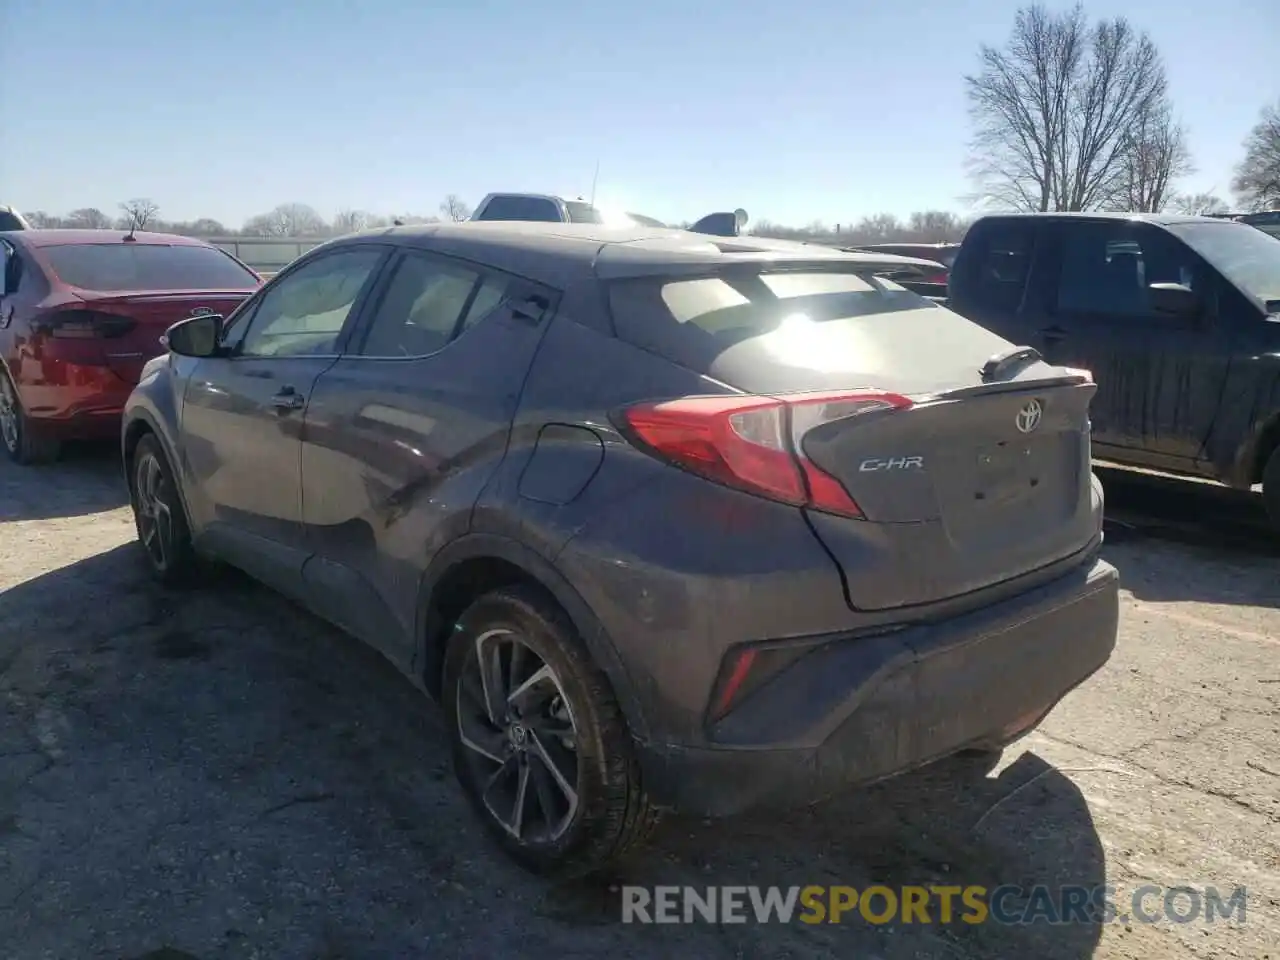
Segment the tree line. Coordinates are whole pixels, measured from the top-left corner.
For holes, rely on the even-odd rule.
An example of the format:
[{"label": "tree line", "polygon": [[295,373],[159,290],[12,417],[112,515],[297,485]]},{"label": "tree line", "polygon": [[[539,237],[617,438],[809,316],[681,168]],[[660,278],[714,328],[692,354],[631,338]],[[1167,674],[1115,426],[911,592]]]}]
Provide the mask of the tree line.
[{"label": "tree line", "polygon": [[[1164,62],[1151,37],[1122,17],[1091,21],[1082,6],[1056,12],[1036,3],[1019,10],[1004,45],[979,47],[977,71],[963,78],[972,124],[968,173],[975,187],[967,199],[973,207],[988,210],[1225,213],[1229,204],[1214,193],[1184,194],[1177,185],[1195,170],[1185,129],[1170,98]],[[359,209],[344,209],[328,220],[306,203],[285,203],[248,219],[238,229],[210,218],[168,222],[152,199],[138,198],[119,203],[114,215],[88,206],[60,216],[38,211],[24,214],[35,227],[135,228],[202,236],[285,237],[322,238],[385,225],[467,220],[472,210],[456,193],[447,195],[434,215],[404,214],[386,216]],[[833,240],[851,245],[890,241],[945,242],[962,238],[969,221],[949,211],[923,211],[901,219],[887,212],[832,226],[818,221],[798,228],[761,220],[748,228],[752,234],[782,238]],[[1248,133],[1230,185],[1237,206],[1246,211],[1280,209],[1280,99],[1261,108],[1257,124]]]},{"label": "tree line", "polygon": [[206,237],[325,238],[398,223],[409,224],[438,222],[445,220],[459,222],[470,218],[471,208],[456,194],[449,194],[439,205],[439,215],[405,213],[385,216],[358,209],[342,209],[331,219],[326,219],[313,206],[298,202],[280,204],[271,210],[251,217],[237,229],[211,217],[179,222],[162,218],[160,206],[149,198],[135,198],[118,204],[114,216],[96,207],[79,208],[63,215],[51,214],[45,211],[25,212],[24,216],[33,228],[58,228],[140,230]]}]

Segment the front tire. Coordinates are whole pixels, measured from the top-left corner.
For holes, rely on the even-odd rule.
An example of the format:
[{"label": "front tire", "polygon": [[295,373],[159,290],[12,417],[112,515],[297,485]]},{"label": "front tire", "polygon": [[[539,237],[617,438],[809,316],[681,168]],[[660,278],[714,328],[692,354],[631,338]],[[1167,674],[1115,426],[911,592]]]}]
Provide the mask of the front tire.
[{"label": "front tire", "polygon": [[156,580],[167,586],[185,585],[190,581],[197,565],[189,528],[172,468],[157,438],[149,434],[140,440],[134,452],[131,467],[131,499],[139,542],[149,571]]},{"label": "front tire", "polygon": [[456,774],[472,806],[492,836],[517,863],[536,874],[561,878],[577,877],[603,870],[648,838],[659,816],[643,790],[639,766],[620,707],[602,671],[594,664],[565,613],[539,591],[521,585],[485,594],[461,616],[450,638],[444,662],[442,696]]},{"label": "front tire", "polygon": [[56,439],[42,435],[23,411],[16,387],[4,368],[0,366],[0,444],[11,461],[21,465],[30,465],[53,462],[59,457],[61,446]]}]

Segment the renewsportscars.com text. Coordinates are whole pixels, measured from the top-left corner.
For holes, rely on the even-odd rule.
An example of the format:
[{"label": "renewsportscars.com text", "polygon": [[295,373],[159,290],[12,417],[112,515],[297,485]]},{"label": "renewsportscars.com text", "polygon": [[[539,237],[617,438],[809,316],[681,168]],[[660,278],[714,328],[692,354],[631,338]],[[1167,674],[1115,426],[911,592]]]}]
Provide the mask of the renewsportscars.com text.
[{"label": "renewsportscars.com text", "polygon": [[1223,892],[1213,887],[1143,885],[1124,897],[1111,885],[1047,887],[951,885],[889,887],[880,885],[865,887],[812,885],[784,887],[730,886],[700,888],[675,886],[621,887],[623,923],[790,923],[947,924],[952,923],[1013,925],[1042,923],[1051,925],[1129,923],[1246,922],[1247,889],[1239,886]]}]

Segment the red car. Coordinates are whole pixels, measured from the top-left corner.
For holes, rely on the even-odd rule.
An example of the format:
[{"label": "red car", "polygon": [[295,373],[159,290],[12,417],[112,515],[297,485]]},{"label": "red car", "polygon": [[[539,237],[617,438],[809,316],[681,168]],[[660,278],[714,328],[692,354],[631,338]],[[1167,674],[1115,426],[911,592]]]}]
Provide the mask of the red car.
[{"label": "red car", "polygon": [[113,437],[118,433],[122,406],[139,378],[144,363],[164,351],[160,338],[175,321],[206,311],[225,315],[261,285],[260,276],[223,250],[193,238],[141,232],[60,230],[0,231],[0,444],[12,460],[25,464],[56,459],[63,440]]}]

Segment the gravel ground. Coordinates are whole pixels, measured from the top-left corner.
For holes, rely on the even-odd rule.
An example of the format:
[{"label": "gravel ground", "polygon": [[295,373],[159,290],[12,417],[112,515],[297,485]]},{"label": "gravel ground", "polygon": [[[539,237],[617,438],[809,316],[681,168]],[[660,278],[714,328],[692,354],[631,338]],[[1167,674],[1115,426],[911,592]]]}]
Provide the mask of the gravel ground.
[{"label": "gravel ground", "polygon": [[[612,957],[775,958],[1280,958],[1280,551],[1275,540],[1248,530],[1258,507],[1247,496],[1107,473],[1108,496],[1121,516],[1106,551],[1125,579],[1121,639],[1113,661],[1007,756],[991,778],[967,781],[951,766],[918,774],[781,818],[667,823],[648,852],[614,878],[555,887],[527,877],[494,854],[454,786],[436,711],[376,655],[236,574],[181,598],[160,592],[142,573],[111,452],[88,450],[54,467],[25,471],[0,462],[0,951],[3,958],[164,958]],[[620,924],[617,884],[1096,884],[1114,884],[1122,899],[1145,883],[1249,888],[1247,922],[1024,926],[720,925],[638,926]]]}]

